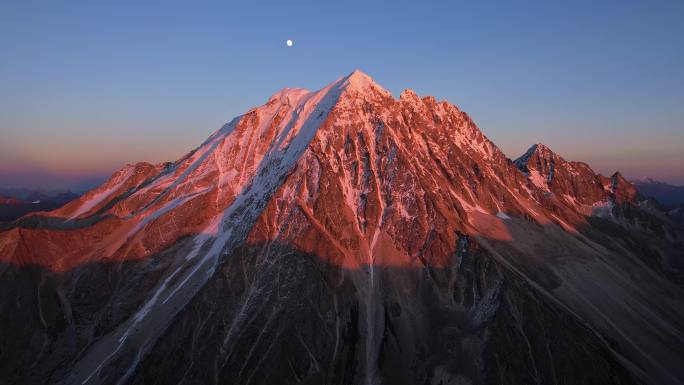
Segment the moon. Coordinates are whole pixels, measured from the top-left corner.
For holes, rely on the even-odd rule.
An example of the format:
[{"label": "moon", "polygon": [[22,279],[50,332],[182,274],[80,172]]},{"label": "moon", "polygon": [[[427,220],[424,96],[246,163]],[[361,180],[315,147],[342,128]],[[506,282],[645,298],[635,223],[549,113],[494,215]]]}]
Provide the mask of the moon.
[{"label": "moon", "polygon": [[286,44],[289,48],[290,47],[293,45],[293,41],[291,39],[287,39],[289,40],[286,40]]}]

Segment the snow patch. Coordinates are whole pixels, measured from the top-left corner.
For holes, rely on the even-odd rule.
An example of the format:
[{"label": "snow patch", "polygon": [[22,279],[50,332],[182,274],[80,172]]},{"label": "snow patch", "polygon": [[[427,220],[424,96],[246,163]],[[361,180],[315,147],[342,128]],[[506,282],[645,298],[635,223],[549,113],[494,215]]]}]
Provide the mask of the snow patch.
[{"label": "snow patch", "polygon": [[505,213],[500,211],[496,213],[496,216],[501,219],[505,220],[512,219]]},{"label": "snow patch", "polygon": [[612,211],[614,206],[614,202],[610,200],[602,201],[597,202],[592,205],[592,210],[591,215],[596,217],[603,218],[612,218],[613,216]]},{"label": "snow patch", "polygon": [[530,170],[529,175],[529,180],[538,188],[544,191],[549,191],[547,182],[548,178],[544,177],[539,171],[535,170]]}]

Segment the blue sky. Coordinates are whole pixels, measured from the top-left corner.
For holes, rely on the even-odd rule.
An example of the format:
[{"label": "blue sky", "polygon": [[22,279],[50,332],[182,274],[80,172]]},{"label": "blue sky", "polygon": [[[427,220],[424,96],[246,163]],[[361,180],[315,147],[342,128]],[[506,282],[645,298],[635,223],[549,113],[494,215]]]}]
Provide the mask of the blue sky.
[{"label": "blue sky", "polygon": [[[569,160],[584,160],[603,174],[619,170],[631,178],[645,175],[684,185],[684,1],[604,1],[582,2],[528,1],[436,2],[423,1],[215,2],[165,1],[154,2],[44,1],[2,1],[0,7],[0,186],[37,185],[60,187],[113,172],[127,162],[175,160],[201,142],[218,126],[249,108],[264,103],[272,93],[285,86],[317,89],[359,67],[396,95],[404,88],[450,101],[469,113],[482,130],[510,157],[515,158],[535,142],[543,142]],[[285,39],[294,39],[294,47],[287,48]]]}]

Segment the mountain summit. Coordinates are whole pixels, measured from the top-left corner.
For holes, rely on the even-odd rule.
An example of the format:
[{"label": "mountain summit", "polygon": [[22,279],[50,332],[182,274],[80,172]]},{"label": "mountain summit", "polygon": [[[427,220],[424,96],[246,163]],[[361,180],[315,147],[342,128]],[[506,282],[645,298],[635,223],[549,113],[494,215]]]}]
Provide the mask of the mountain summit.
[{"label": "mountain summit", "polygon": [[204,143],[173,163],[126,165],[102,185],[56,211],[25,216],[0,233],[4,326],[1,376],[11,383],[108,384],[181,383],[284,384],[549,383],[679,383],[684,365],[684,300],[680,228],[655,209],[642,204],[642,197],[618,174],[603,178],[582,162],[569,162],[542,145],[536,145],[513,163],[477,127],[467,114],[451,104],[405,90],[398,100],[359,70],[317,91],[284,89],[210,135]]}]

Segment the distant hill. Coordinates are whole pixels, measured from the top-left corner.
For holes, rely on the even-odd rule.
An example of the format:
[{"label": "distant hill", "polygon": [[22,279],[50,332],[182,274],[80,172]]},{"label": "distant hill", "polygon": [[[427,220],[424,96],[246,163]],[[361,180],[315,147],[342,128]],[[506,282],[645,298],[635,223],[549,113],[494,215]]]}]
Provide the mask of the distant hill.
[{"label": "distant hill", "polygon": [[22,216],[32,212],[41,211],[50,211],[58,208],[80,196],[70,191],[40,191],[22,188],[13,188],[11,189],[0,189],[0,222],[5,222],[12,221]]},{"label": "distant hill", "polygon": [[679,186],[673,185],[646,177],[632,181],[637,190],[643,195],[656,200],[661,204],[670,217],[679,223],[684,223],[684,186]]},{"label": "distant hill", "polygon": [[1,195],[0,196],[0,205],[13,205],[25,203],[21,200],[16,198],[10,197],[5,197]]},{"label": "distant hill", "polygon": [[651,178],[642,178],[632,182],[641,194],[655,199],[664,206],[669,206],[677,204],[684,204],[684,186],[678,186],[655,180]]}]

